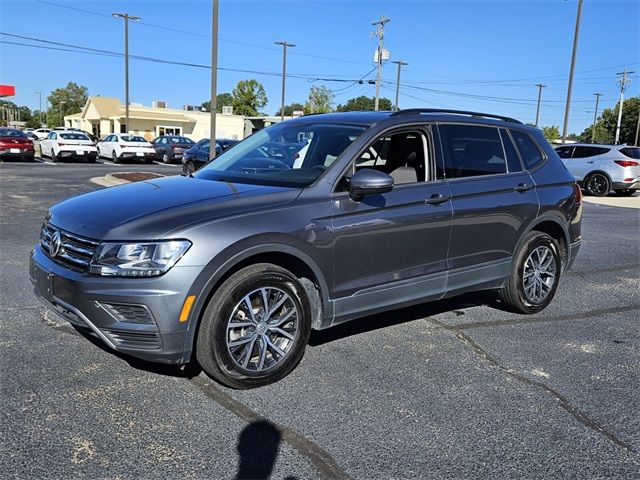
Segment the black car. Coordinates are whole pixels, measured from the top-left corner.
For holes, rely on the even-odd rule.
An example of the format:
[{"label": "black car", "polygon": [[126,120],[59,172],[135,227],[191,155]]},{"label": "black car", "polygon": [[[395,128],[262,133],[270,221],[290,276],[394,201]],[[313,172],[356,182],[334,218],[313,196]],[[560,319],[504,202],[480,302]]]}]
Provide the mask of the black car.
[{"label": "black car", "polygon": [[[581,244],[582,192],[540,131],[508,117],[470,112],[412,109],[395,112],[350,112],[305,116],[272,125],[252,135],[192,175],[167,177],[99,190],[68,199],[49,208],[30,262],[30,275],[37,295],[54,311],[117,352],[156,362],[187,364],[195,358],[207,374],[233,388],[251,388],[277,381],[292,371],[301,359],[311,332],[377,313],[478,290],[495,290],[503,307],[526,315],[541,312],[554,298],[562,275],[571,267]],[[291,166],[282,154],[290,139],[309,139]],[[363,319],[365,330],[375,319]]]},{"label": "black car", "polygon": [[[209,159],[210,140],[208,139],[201,140],[192,147],[185,151],[182,159],[183,173],[188,175],[194,172],[204,165]],[[216,155],[222,154],[223,148],[216,139]]]},{"label": "black car", "polygon": [[240,142],[240,140],[234,139],[218,139],[217,138],[216,143],[220,145],[222,149],[222,151],[225,151],[232,147]]},{"label": "black car", "polygon": [[26,160],[32,161],[34,157],[34,144],[23,131],[12,128],[0,128],[0,159],[5,160],[11,159]]},{"label": "black car", "polygon": [[165,163],[172,163],[182,159],[184,152],[195,145],[194,141],[184,136],[168,135],[163,135],[158,137],[151,142],[156,152],[156,158],[161,160]]}]

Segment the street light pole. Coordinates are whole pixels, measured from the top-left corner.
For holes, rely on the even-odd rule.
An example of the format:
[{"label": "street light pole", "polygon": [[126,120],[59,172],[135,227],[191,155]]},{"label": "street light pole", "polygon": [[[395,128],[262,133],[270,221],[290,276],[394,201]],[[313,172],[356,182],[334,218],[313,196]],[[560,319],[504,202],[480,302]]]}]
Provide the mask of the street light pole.
[{"label": "street light pole", "polygon": [[286,69],[287,47],[295,47],[296,45],[288,43],[285,41],[280,41],[278,42],[273,42],[277,45],[283,46],[283,63],[282,84],[281,107],[281,121],[285,120],[284,119],[285,94]]},{"label": "street light pole", "polygon": [[128,24],[129,20],[138,21],[142,18],[136,16],[132,16],[126,13],[113,13],[112,16],[124,19],[125,47],[125,133],[128,133],[129,129],[129,64],[128,41]]},{"label": "street light pole", "polygon": [[583,0],[578,0],[578,4],[575,27],[571,62],[568,86],[564,118],[564,122],[562,138],[562,144],[566,143],[566,139],[568,132],[568,125],[573,81],[579,34],[580,23],[582,10]]},{"label": "street light pole", "polygon": [[217,70],[218,36],[219,0],[213,0],[212,5],[212,33],[211,56],[210,101],[210,136],[209,157],[210,161],[214,159],[216,155],[216,151],[215,147],[216,143],[216,123],[217,101]]},{"label": "street light pole", "polygon": [[400,83],[400,79],[401,67],[404,65],[408,65],[409,64],[400,60],[396,60],[398,61],[392,61],[392,63],[394,63],[398,65],[397,74],[396,89],[395,108],[396,111],[399,110],[399,97]]},{"label": "street light pole", "polygon": [[595,106],[594,119],[592,129],[591,143],[595,143],[595,134],[597,118],[599,102],[599,98],[604,94],[600,93],[593,93],[596,97],[596,102]]},{"label": "street light pole", "polygon": [[540,84],[536,84],[535,86],[539,88],[538,96],[536,114],[535,127],[538,129],[541,98],[542,88],[546,87],[546,85]]}]

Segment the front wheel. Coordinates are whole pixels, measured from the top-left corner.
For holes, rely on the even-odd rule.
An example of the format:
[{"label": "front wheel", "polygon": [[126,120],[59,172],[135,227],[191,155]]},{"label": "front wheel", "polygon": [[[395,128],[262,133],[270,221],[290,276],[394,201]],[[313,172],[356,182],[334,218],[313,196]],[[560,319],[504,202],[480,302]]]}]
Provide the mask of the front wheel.
[{"label": "front wheel", "polygon": [[585,181],[585,189],[589,195],[599,197],[605,196],[609,194],[611,189],[611,183],[607,176],[601,173],[594,173],[589,175]]},{"label": "front wheel", "polygon": [[196,346],[196,357],[205,372],[218,381],[232,388],[245,389],[254,388],[278,381],[290,373],[302,358],[310,333],[310,307],[305,290],[295,276],[290,272],[273,264],[263,263],[250,266],[236,272],[219,287],[207,306],[202,318]]},{"label": "front wheel", "polygon": [[185,164],[184,168],[184,172],[186,176],[192,175],[195,171],[195,166],[192,161],[187,161]]},{"label": "front wheel", "polygon": [[631,196],[635,194],[636,190],[630,189],[616,189],[615,192],[618,196],[622,196],[624,197]]},{"label": "front wheel", "polygon": [[544,309],[552,300],[557,289],[561,272],[561,262],[557,243],[547,234],[537,231],[532,231],[525,236],[521,245],[515,252],[510,270],[509,276],[504,287],[498,292],[501,301],[516,312],[528,314],[536,313]]}]

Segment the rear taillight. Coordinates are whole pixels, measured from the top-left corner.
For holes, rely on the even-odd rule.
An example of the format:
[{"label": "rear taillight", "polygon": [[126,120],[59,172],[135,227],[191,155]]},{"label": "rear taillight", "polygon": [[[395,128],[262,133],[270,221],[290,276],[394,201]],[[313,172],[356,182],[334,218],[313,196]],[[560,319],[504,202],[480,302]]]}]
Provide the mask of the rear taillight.
[{"label": "rear taillight", "polygon": [[580,186],[576,183],[574,183],[573,186],[574,190],[574,194],[576,201],[577,204],[581,204],[582,202],[582,191]]},{"label": "rear taillight", "polygon": [[615,163],[623,167],[629,167],[640,166],[640,164],[637,162],[629,160],[614,160]]}]

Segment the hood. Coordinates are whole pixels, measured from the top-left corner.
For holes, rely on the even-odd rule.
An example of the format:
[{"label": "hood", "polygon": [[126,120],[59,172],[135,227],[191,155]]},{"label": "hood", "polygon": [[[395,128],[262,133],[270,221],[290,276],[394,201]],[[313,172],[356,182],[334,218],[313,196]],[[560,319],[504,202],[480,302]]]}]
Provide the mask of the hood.
[{"label": "hood", "polygon": [[107,188],[71,198],[55,205],[49,209],[48,221],[56,227],[81,236],[98,240],[152,240],[171,236],[183,229],[194,224],[262,208],[268,208],[294,200],[300,193],[302,189],[292,188],[263,186],[221,182],[181,176],[174,176],[165,178],[136,182],[121,186]]}]

